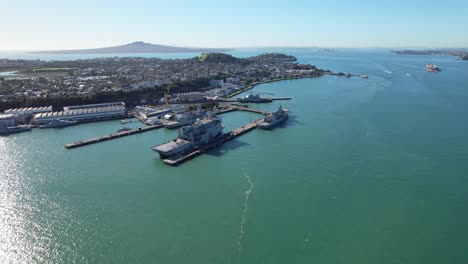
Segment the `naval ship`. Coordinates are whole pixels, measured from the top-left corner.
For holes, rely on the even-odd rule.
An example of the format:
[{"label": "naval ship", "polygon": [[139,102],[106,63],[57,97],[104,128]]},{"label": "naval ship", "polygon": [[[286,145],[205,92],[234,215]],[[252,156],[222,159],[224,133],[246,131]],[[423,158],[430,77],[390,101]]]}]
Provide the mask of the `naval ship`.
[{"label": "naval ship", "polygon": [[172,120],[165,123],[165,127],[170,129],[177,128],[188,125],[192,124],[197,121],[195,120],[202,118],[209,117],[213,114],[212,113],[205,111],[200,108],[196,109],[198,110],[188,112],[175,116],[175,120]]},{"label": "naval ship", "polygon": [[10,127],[7,127],[2,124],[1,126],[0,124],[0,134],[9,134],[16,133],[20,132],[29,131],[31,130],[31,126],[27,125],[18,125]]},{"label": "naval ship", "polygon": [[198,120],[194,123],[183,127],[179,129],[179,134],[177,138],[164,144],[153,147],[152,150],[159,153],[161,159],[163,159],[192,151],[208,145],[222,137],[223,133],[222,132],[224,127],[221,123],[221,120],[217,118],[212,117]]},{"label": "naval ship", "polygon": [[259,94],[250,94],[238,99],[237,98],[238,102],[247,103],[268,103],[272,102],[272,100],[268,98],[261,98]]},{"label": "naval ship", "polygon": [[77,121],[63,120],[59,119],[55,119],[50,122],[46,124],[38,126],[40,127],[38,128],[58,128],[65,127],[78,124],[78,122]]},{"label": "naval ship", "polygon": [[258,124],[258,127],[262,129],[267,129],[271,128],[276,125],[284,121],[288,118],[288,112],[284,110],[283,109],[281,105],[278,110],[267,116],[266,116],[262,122]]}]

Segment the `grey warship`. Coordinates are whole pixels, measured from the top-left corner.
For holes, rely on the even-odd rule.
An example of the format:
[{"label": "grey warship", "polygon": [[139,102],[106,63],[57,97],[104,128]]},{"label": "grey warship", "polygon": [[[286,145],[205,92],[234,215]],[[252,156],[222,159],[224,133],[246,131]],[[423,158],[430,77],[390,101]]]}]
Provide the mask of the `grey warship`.
[{"label": "grey warship", "polygon": [[165,123],[165,127],[170,129],[174,128],[178,128],[184,126],[192,124],[198,119],[199,119],[212,116],[212,113],[205,111],[200,108],[196,109],[198,110],[188,112],[181,114],[177,115],[174,120]]},{"label": "grey warship", "polygon": [[211,117],[213,118],[208,118],[197,120],[194,124],[185,126],[179,129],[179,134],[177,138],[161,145],[153,147],[152,150],[159,153],[161,159],[167,158],[192,151],[206,146],[222,137],[223,133],[223,126],[220,119]]},{"label": "grey warship", "polygon": [[281,105],[278,110],[265,117],[262,122],[258,124],[258,127],[262,129],[269,129],[280,123],[285,121],[288,117],[288,112],[284,110],[283,109]]}]

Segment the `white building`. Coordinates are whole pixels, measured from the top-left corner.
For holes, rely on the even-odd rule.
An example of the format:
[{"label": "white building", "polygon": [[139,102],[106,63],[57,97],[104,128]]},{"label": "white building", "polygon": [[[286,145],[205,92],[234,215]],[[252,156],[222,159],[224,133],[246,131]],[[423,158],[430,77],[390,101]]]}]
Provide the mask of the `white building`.
[{"label": "white building", "polygon": [[123,102],[112,102],[110,103],[89,104],[85,105],[67,106],[64,106],[64,111],[80,109],[85,109],[101,107],[111,107],[115,106],[120,107],[125,107],[125,103]]},{"label": "white building", "polygon": [[111,103],[98,104],[86,105],[72,106],[64,107],[64,111],[44,113],[34,115],[33,122],[39,125],[48,123],[55,119],[64,120],[84,122],[115,119],[120,118],[126,117],[126,112],[125,103],[121,102]]},{"label": "white building", "polygon": [[15,126],[16,124],[13,114],[3,114],[1,115],[0,116],[0,128],[3,128]]},{"label": "white building", "polygon": [[146,120],[150,118],[160,118],[169,113],[171,113],[171,110],[169,109],[157,109],[149,107],[138,106],[133,110],[136,112],[137,112],[139,116]]},{"label": "white building", "polygon": [[21,108],[9,109],[4,112],[6,114],[10,114],[15,115],[13,116],[21,121],[19,122],[24,122],[27,120],[32,118],[35,114],[42,113],[52,112],[52,106],[47,106],[49,107],[39,107]]}]

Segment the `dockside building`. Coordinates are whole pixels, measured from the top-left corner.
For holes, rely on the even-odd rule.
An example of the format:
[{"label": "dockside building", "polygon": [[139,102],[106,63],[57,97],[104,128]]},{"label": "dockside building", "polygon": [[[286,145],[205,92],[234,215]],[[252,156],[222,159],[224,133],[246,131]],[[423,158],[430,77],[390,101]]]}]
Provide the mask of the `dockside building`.
[{"label": "dockside building", "polygon": [[55,119],[64,120],[83,122],[87,122],[105,120],[115,119],[122,118],[126,117],[126,108],[124,102],[114,102],[116,103],[93,104],[88,105],[68,106],[64,107],[63,111],[35,114],[32,122],[38,125],[46,124],[50,122]]},{"label": "dockside building", "polygon": [[4,114],[10,115],[10,114],[14,116],[19,122],[23,122],[23,123],[30,120],[34,115],[41,113],[51,113],[52,111],[52,106],[49,106],[45,107],[39,107],[19,108],[9,109],[4,111]]}]

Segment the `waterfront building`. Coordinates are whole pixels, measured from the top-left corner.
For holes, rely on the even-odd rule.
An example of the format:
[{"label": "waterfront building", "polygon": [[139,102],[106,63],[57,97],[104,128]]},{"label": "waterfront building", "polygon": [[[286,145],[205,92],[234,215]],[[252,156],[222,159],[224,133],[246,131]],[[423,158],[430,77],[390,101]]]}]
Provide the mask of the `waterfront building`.
[{"label": "waterfront building", "polygon": [[80,109],[86,109],[104,107],[124,107],[125,109],[125,103],[123,102],[112,102],[110,103],[89,104],[85,105],[67,106],[64,106],[64,111]]},{"label": "waterfront building", "polygon": [[9,109],[4,111],[5,114],[9,114],[13,115],[16,119],[23,123],[27,122],[26,121],[31,119],[35,114],[42,113],[52,112],[52,106],[48,106],[46,107],[39,107],[19,108]]},{"label": "waterfront building", "polygon": [[64,107],[63,111],[56,112],[40,113],[35,115],[32,122],[39,125],[47,124],[54,120],[62,120],[84,122],[115,119],[122,118],[126,117],[126,112],[125,103],[121,102],[117,102],[115,103],[94,104],[88,105],[70,106]]},{"label": "waterfront building", "polygon": [[159,110],[153,108],[145,107],[144,109],[142,108],[138,108],[140,109],[136,110],[140,116],[144,119],[155,118],[160,118],[166,115],[167,114],[173,112],[169,109],[165,109]]},{"label": "waterfront building", "polygon": [[4,127],[2,128],[8,127],[12,127],[16,125],[15,119],[13,114],[4,114],[0,115],[0,127]]}]

